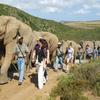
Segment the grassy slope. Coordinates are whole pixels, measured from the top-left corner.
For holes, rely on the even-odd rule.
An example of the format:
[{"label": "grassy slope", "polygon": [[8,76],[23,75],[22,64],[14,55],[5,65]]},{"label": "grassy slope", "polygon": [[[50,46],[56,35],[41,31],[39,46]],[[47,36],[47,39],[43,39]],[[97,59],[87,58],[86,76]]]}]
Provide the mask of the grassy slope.
[{"label": "grassy slope", "polygon": [[100,28],[100,20],[96,21],[89,21],[85,22],[87,21],[81,22],[65,22],[64,24],[69,26],[73,28],[77,28],[86,29],[93,29]]},{"label": "grassy slope", "polygon": [[77,41],[82,40],[100,40],[100,30],[97,26],[95,29],[88,29],[74,28],[73,26],[73,28],[68,25],[65,25],[51,20],[47,20],[36,17],[33,16],[20,10],[16,8],[1,4],[0,5],[0,15],[6,15],[13,16],[27,24],[30,25],[33,30],[42,31],[47,31],[51,32],[55,34],[60,38],[58,39],[62,39],[66,40],[69,39]]}]

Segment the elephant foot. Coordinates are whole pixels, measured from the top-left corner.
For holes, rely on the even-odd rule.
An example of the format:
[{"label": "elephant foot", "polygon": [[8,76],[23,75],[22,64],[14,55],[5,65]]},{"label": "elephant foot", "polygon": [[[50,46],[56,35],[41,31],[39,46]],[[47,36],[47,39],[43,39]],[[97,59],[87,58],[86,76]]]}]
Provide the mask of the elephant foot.
[{"label": "elephant foot", "polygon": [[8,80],[7,75],[4,75],[0,74],[0,85],[7,84],[8,82]]}]

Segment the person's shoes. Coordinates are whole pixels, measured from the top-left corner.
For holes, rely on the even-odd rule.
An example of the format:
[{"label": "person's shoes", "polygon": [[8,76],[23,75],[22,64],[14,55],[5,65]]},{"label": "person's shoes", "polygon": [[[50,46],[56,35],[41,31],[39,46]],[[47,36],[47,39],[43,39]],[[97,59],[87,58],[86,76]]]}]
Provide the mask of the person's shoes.
[{"label": "person's shoes", "polygon": [[54,72],[57,72],[56,68],[55,70],[54,68]]},{"label": "person's shoes", "polygon": [[23,79],[26,80],[25,76]]},{"label": "person's shoes", "polygon": [[44,86],[46,83],[43,83]]},{"label": "person's shoes", "polygon": [[68,72],[64,69],[61,70],[66,73]]},{"label": "person's shoes", "polygon": [[19,82],[18,84],[19,86],[22,85],[22,82]]},{"label": "person's shoes", "polygon": [[46,81],[48,81],[48,76],[46,76]]}]

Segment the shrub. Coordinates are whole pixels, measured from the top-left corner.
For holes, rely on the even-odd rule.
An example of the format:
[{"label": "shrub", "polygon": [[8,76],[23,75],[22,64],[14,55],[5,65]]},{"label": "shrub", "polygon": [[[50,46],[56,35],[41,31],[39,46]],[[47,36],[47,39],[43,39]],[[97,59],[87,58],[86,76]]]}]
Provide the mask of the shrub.
[{"label": "shrub", "polygon": [[94,94],[100,96],[100,64],[98,60],[97,62],[95,62],[88,64],[84,64],[79,67],[78,67],[75,69],[68,75],[61,76],[59,79],[58,85],[53,89],[50,95],[51,97],[56,98],[58,96],[60,96],[60,99],[63,100],[87,100],[87,98],[83,96],[82,92],[83,93],[85,91],[90,90],[88,91],[93,91]]}]

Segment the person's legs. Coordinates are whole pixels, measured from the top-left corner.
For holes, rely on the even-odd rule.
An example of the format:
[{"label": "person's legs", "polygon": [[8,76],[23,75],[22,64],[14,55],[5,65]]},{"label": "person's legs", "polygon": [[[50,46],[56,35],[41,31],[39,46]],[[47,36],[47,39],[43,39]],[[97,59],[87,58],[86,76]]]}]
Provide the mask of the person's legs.
[{"label": "person's legs", "polygon": [[24,75],[25,67],[25,59],[22,58],[20,61],[20,71],[19,82],[23,82]]},{"label": "person's legs", "polygon": [[69,60],[71,64],[71,68],[74,64],[73,62],[75,62],[75,57],[70,57],[70,60]]},{"label": "person's legs", "polygon": [[69,64],[70,60],[70,58],[66,58],[67,64],[66,62],[67,68],[67,72],[69,73],[70,68]]},{"label": "person's legs", "polygon": [[59,62],[61,66],[62,70],[63,68],[63,58],[61,57],[59,57]]},{"label": "person's legs", "polygon": [[56,55],[56,58],[54,64],[54,69],[57,70],[58,70],[59,63],[59,59]]},{"label": "person's legs", "polygon": [[19,76],[20,78],[21,68],[21,59],[18,58],[17,63]]},{"label": "person's legs", "polygon": [[79,56],[79,64],[82,64],[82,56]]},{"label": "person's legs", "polygon": [[44,62],[40,63],[38,71],[38,88],[41,89],[43,88],[43,84],[44,74],[43,68],[43,64],[42,63]]},{"label": "person's legs", "polygon": [[44,85],[48,79],[47,68],[47,64],[45,63],[45,59],[43,62],[44,72]]},{"label": "person's legs", "polygon": [[62,71],[66,72],[65,67],[64,69],[65,65],[62,57],[61,58],[60,56],[59,61]]}]

